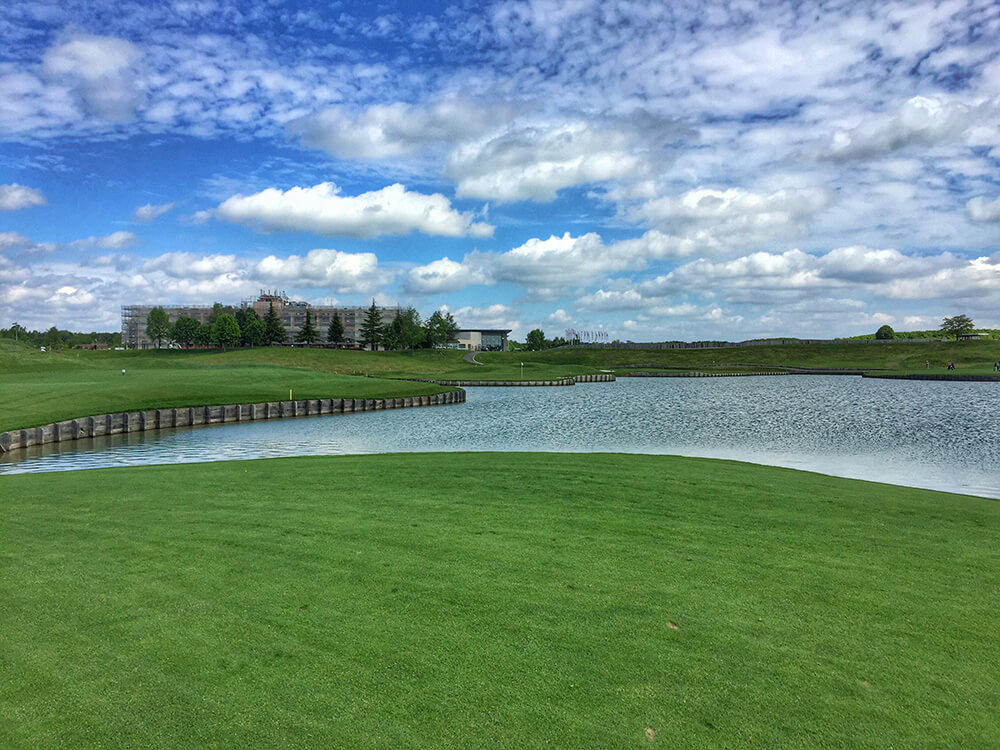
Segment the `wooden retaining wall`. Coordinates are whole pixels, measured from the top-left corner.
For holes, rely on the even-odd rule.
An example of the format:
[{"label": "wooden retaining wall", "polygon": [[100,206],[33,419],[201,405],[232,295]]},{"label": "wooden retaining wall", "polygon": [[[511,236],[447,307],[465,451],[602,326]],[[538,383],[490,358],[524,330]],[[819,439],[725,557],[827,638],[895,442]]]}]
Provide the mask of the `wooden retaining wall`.
[{"label": "wooden retaining wall", "polygon": [[338,399],[334,398],[160,409],[113,413],[72,419],[30,428],[0,433],[0,453],[36,445],[156,429],[321,415],[330,415],[377,410],[443,405],[466,402],[466,393],[460,390],[424,396],[376,399]]},{"label": "wooden retaining wall", "polygon": [[602,373],[571,376],[564,378],[545,380],[440,380],[405,378],[407,380],[430,383],[446,386],[468,387],[475,386],[510,387],[553,386],[569,386],[585,382],[614,382],[616,378],[615,374]]}]

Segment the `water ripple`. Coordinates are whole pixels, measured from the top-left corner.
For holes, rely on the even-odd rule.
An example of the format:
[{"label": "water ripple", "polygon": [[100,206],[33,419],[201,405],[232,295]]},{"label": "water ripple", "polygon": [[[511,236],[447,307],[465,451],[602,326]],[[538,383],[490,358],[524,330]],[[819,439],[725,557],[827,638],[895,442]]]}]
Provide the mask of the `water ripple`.
[{"label": "water ripple", "polygon": [[422,451],[597,451],[704,456],[807,469],[827,474],[996,497],[1000,497],[1000,390],[995,384],[881,380],[826,376],[687,379],[623,379],[611,384],[581,384],[571,388],[469,388],[465,405],[154,431],[35,447],[0,455],[0,473],[57,471],[101,467],[293,456]]}]

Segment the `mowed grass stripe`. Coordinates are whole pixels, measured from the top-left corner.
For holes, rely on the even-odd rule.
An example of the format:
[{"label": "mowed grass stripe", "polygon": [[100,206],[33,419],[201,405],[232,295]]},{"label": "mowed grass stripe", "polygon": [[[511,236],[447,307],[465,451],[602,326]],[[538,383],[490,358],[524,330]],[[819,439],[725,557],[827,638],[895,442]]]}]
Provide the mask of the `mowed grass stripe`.
[{"label": "mowed grass stripe", "polygon": [[1000,505],[992,501],[729,462],[656,456],[516,454],[432,454],[288,459],[0,477],[0,666],[0,744],[7,746],[100,745],[115,746],[269,745],[408,746],[644,746],[649,727],[665,746],[990,746],[1000,734],[998,614],[1000,610]]},{"label": "mowed grass stripe", "polygon": [[342,398],[381,398],[426,395],[451,390],[434,384],[349,376],[274,366],[240,366],[193,368],[155,367],[156,362],[144,362],[145,367],[129,367],[123,376],[119,370],[57,370],[50,372],[9,373],[4,376],[3,387],[4,400],[0,405],[0,431],[25,428],[67,419],[123,411],[289,400],[290,391],[293,399]]}]

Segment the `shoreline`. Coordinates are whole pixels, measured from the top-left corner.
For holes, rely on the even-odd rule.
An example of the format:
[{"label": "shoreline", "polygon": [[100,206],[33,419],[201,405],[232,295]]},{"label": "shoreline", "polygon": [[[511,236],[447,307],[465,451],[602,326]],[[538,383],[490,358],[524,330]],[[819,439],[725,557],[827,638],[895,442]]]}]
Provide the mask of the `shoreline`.
[{"label": "shoreline", "polygon": [[438,394],[411,397],[368,399],[362,398],[333,398],[154,409],[126,412],[116,412],[75,418],[23,429],[0,432],[0,454],[40,445],[168,428],[189,427],[301,417],[345,414],[358,412],[446,405],[466,402],[466,393],[461,389]]}]

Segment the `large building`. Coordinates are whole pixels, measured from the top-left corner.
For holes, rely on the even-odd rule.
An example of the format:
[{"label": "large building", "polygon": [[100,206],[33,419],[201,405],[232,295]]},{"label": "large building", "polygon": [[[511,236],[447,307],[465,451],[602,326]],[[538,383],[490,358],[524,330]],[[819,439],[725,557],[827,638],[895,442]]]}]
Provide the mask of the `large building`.
[{"label": "large building", "polygon": [[477,351],[507,351],[509,329],[459,329],[455,331],[456,337],[450,344],[456,348]]},{"label": "large building", "polygon": [[[262,292],[256,300],[244,300],[239,307],[253,309],[259,317],[264,318],[272,305],[283,325],[289,342],[294,341],[295,336],[304,324],[306,311],[311,311],[313,324],[324,341],[333,315],[339,316],[344,328],[344,343],[351,345],[360,342],[360,329],[363,324],[368,307],[349,307],[315,306],[305,302],[291,300],[283,293]],[[146,319],[155,305],[128,305],[122,307],[122,343],[127,348],[145,349],[154,347],[155,343],[146,335]],[[191,317],[203,324],[208,324],[213,305],[180,305],[172,306],[160,305],[167,314],[169,321],[173,323],[180,317]],[[399,312],[399,308],[380,307],[383,325],[391,322]]]},{"label": "large building", "polygon": [[[252,309],[262,320],[272,307],[284,326],[288,342],[292,342],[304,324],[307,310],[311,312],[313,324],[324,342],[332,316],[339,316],[344,329],[344,345],[361,344],[361,329],[369,307],[355,307],[314,306],[302,301],[291,300],[284,293],[263,291],[256,299],[243,301],[239,308]],[[474,351],[506,351],[510,329],[457,329],[455,338],[448,342],[448,347]],[[146,335],[146,320],[154,305],[129,305],[122,307],[122,342],[125,347],[135,349],[153,348],[156,344]],[[181,317],[192,317],[207,326],[213,311],[213,305],[180,305],[174,306],[158,305],[164,309],[171,324]],[[399,307],[378,307],[383,325],[390,323],[401,312]]]}]

